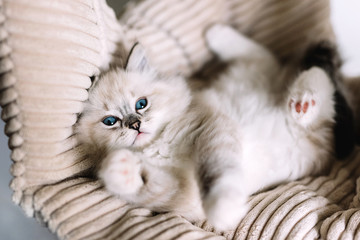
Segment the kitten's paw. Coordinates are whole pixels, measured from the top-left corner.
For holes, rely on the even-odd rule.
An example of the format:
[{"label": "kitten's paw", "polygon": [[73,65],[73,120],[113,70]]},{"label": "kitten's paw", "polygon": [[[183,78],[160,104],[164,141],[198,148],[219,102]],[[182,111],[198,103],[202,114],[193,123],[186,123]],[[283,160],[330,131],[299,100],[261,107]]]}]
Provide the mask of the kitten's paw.
[{"label": "kitten's paw", "polygon": [[291,88],[288,102],[288,106],[291,115],[298,123],[304,127],[313,126],[321,125],[324,120],[329,122],[333,118],[334,112],[333,94],[335,90],[334,87],[326,73],[321,69],[317,67],[312,67],[312,68],[301,73],[295,81]]},{"label": "kitten's paw", "polygon": [[216,24],[207,29],[207,30],[205,35],[207,43],[209,44],[210,49],[211,49],[216,52],[224,46],[231,42],[233,38],[237,38],[238,33],[232,28],[229,26],[221,24]]},{"label": "kitten's paw", "polygon": [[292,117],[300,124],[305,127],[312,123],[316,118],[319,112],[318,109],[317,105],[317,101],[313,95],[310,91],[306,91],[304,92],[299,92],[295,94],[290,98],[289,103],[289,109]]},{"label": "kitten's paw", "polygon": [[227,61],[238,57],[244,54],[248,50],[246,49],[250,44],[252,48],[253,42],[241,34],[231,27],[226,25],[219,24],[215,24],[206,31],[205,36],[207,43],[211,51],[215,53],[220,59]]},{"label": "kitten's paw", "polygon": [[205,198],[203,203],[205,212],[209,223],[213,225],[215,229],[219,231],[234,230],[239,224],[248,211],[248,207],[246,203],[246,199],[244,196],[234,192],[228,192],[232,190],[222,191],[215,193],[211,193]]},{"label": "kitten's paw", "polygon": [[103,161],[101,168],[99,172],[99,176],[102,180],[106,188],[111,192],[118,195],[128,195],[135,194],[142,187],[144,183],[141,174],[141,168],[140,161],[136,155],[132,152],[125,149],[117,150],[110,153]]}]

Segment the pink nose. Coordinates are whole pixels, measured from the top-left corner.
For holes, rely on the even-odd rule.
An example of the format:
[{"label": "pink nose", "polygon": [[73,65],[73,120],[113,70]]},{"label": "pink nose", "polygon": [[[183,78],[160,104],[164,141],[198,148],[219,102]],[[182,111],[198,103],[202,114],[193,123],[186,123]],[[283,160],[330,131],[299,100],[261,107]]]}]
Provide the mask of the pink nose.
[{"label": "pink nose", "polygon": [[131,123],[130,122],[129,128],[133,129],[138,131],[140,127],[141,122],[139,121],[141,120],[136,120],[135,122]]}]

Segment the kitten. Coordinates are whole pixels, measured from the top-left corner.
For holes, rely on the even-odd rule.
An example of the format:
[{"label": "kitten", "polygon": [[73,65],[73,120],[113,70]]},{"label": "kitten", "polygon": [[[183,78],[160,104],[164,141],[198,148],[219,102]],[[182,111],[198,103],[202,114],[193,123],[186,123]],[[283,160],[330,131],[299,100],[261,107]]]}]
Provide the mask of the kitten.
[{"label": "kitten", "polygon": [[89,98],[77,127],[77,135],[89,154],[97,157],[101,164],[98,175],[109,191],[138,206],[147,207],[155,211],[173,211],[192,221],[206,217],[218,230],[227,230],[236,226],[248,210],[247,203],[248,196],[259,190],[308,175],[320,173],[329,163],[332,149],[334,117],[335,113],[333,97],[335,89],[329,77],[322,68],[314,67],[301,73],[284,94],[281,82],[276,82],[280,69],[278,62],[272,54],[266,49],[227,26],[215,25],[206,32],[206,39],[210,49],[223,61],[230,63],[229,69],[211,82],[211,86],[191,93],[184,79],[179,76],[165,77],[158,73],[149,64],[143,49],[140,45],[136,45],[130,54],[125,70],[115,69],[102,76],[90,91]]}]

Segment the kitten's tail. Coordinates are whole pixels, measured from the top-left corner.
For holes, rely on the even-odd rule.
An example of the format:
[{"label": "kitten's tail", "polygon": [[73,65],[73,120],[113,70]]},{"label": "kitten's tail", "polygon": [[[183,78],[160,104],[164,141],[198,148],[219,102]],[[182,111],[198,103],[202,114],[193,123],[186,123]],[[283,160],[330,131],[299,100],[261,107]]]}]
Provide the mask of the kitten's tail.
[{"label": "kitten's tail", "polygon": [[337,158],[342,159],[348,156],[353,151],[355,144],[355,124],[352,110],[347,102],[341,89],[343,79],[340,70],[342,62],[336,46],[332,43],[328,41],[322,41],[308,48],[302,61],[302,70],[306,70],[314,66],[322,68],[328,75],[332,81],[336,89],[334,97],[335,103],[335,109],[336,113],[335,118],[336,123],[333,130],[335,139],[335,151]]},{"label": "kitten's tail", "polygon": [[306,70],[314,66],[320,67],[320,68],[324,69],[331,79],[336,87],[341,80],[340,68],[342,64],[342,61],[338,52],[337,48],[333,42],[327,41],[322,41],[309,47],[306,52],[303,59],[302,64],[302,70]]}]

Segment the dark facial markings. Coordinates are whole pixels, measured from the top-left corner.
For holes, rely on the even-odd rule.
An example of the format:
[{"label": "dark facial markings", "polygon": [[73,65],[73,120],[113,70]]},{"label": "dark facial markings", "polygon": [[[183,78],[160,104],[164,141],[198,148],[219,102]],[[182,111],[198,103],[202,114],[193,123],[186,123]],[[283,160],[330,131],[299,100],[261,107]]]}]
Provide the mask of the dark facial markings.
[{"label": "dark facial markings", "polygon": [[125,116],[123,120],[124,120],[124,125],[125,127],[139,131],[141,123],[139,116],[138,116],[134,114],[130,114],[126,116]]},{"label": "dark facial markings", "polygon": [[109,111],[109,108],[106,102],[104,103],[103,104],[103,109],[106,109],[104,110]]}]

